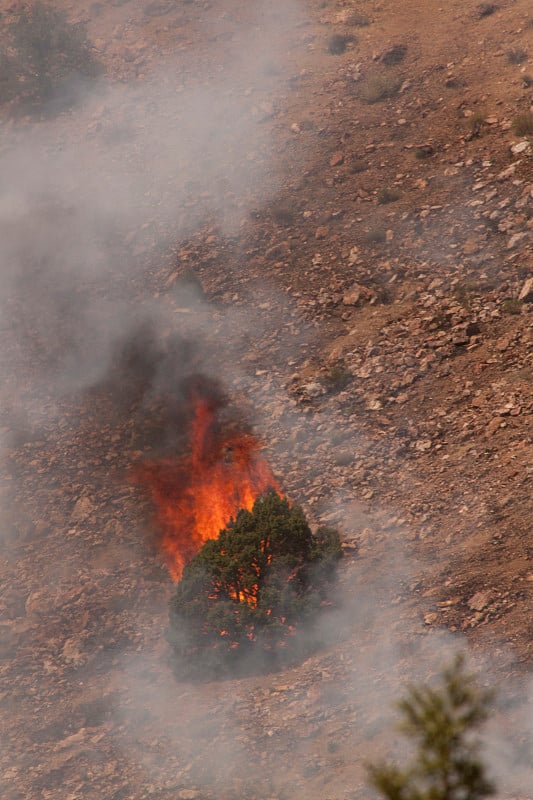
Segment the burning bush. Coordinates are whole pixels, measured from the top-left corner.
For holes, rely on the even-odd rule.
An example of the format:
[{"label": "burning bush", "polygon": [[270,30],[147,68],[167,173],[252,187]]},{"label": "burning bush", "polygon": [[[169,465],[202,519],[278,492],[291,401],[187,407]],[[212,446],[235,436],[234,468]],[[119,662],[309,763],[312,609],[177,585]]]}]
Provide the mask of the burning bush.
[{"label": "burning bush", "polygon": [[309,619],[326,599],[328,588],[334,580],[338,561],[342,553],[337,531],[323,527],[313,536],[301,506],[292,506],[272,490],[256,500],[251,511],[241,510],[216,539],[207,540],[185,568],[170,607],[170,641],[178,658],[178,669],[181,674],[217,674],[235,666],[247,651],[260,652],[267,666],[277,661],[283,651],[289,656],[297,624]]},{"label": "burning bush", "polygon": [[174,580],[178,581],[182,577],[183,568],[198,552],[206,540],[216,539],[219,533],[241,509],[252,510],[256,498],[271,489],[278,490],[278,484],[268,464],[261,454],[261,442],[248,430],[236,425],[229,425],[220,418],[227,402],[217,384],[195,376],[185,394],[187,412],[181,426],[187,431],[188,445],[181,455],[144,461],[137,465],[133,472],[136,482],[150,490],[156,509],[154,527],[157,533],[158,547]]}]

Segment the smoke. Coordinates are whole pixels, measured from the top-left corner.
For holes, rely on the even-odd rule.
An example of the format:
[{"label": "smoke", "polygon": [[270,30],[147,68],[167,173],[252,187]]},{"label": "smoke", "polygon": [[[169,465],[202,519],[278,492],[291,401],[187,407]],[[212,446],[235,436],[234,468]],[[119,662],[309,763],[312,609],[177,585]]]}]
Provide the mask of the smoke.
[{"label": "smoke", "polygon": [[[170,59],[143,80],[124,85],[101,84],[82,96],[77,111],[6,134],[2,143],[0,201],[0,300],[3,451],[15,488],[6,490],[2,513],[6,584],[14,588],[3,597],[10,621],[4,654],[10,661],[4,675],[10,696],[3,697],[9,771],[6,797],[27,796],[27,774],[36,796],[64,790],[66,797],[102,798],[112,784],[115,798],[167,790],[184,800],[189,786],[220,787],[221,796],[239,786],[247,796],[347,796],[364,785],[363,760],[386,751],[393,704],[405,679],[426,679],[450,659],[463,640],[419,631],[409,637],[395,610],[409,584],[424,569],[391,545],[392,533],[372,528],[372,521],[346,500],[350,486],[339,486],[325,504],[312,482],[325,480],[318,470],[336,435],[337,418],[290,409],[283,381],[288,365],[307,334],[290,336],[290,320],[302,321],[268,286],[266,311],[241,312],[209,306],[189,287],[173,288],[172,275],[184,269],[172,247],[204,226],[227,238],[236,237],[248,213],[273,199],[284,181],[265,120],[283,100],[272,95],[286,71],[284,41],[304,15],[294,2],[249,3],[245,19],[233,24],[231,58],[217,40],[217,19],[207,23],[203,35],[213,43],[209,66],[198,61],[187,69]],[[373,557],[349,565],[339,589],[343,602],[320,620],[316,633],[324,650],[282,674],[205,686],[177,685],[169,664],[164,637],[170,584],[155,562],[150,569],[141,543],[145,532],[131,508],[132,490],[123,479],[133,453],[174,446],[180,433],[179,403],[182,384],[198,371],[233,385],[253,400],[259,428],[276,431],[273,452],[278,474],[293,472],[291,488],[301,492],[315,519],[339,514],[345,531],[361,542],[371,537]],[[530,701],[519,714],[524,731],[519,758],[498,718],[488,736],[487,753],[502,789],[530,784]],[[278,374],[264,374],[260,387],[252,375],[266,366],[259,362],[237,363],[244,341],[256,342],[265,331],[277,336]],[[364,434],[352,432],[351,448],[365,447]],[[168,424],[158,429],[153,409],[159,405]],[[68,406],[73,394],[84,397],[84,411]],[[114,401],[109,405],[96,391],[102,386]]]},{"label": "smoke", "polygon": [[[149,318],[164,326],[165,312],[147,296],[159,276],[173,272],[169,264],[172,246],[208,222],[223,238],[236,233],[252,207],[266,203],[279,188],[271,142],[261,109],[275,86],[270,68],[275,64],[277,81],[284,68],[282,52],[276,50],[281,31],[290,30],[297,18],[296,4],[254,4],[233,33],[231,57],[215,42],[208,70],[180,72],[180,62],[163,62],[144,80],[124,85],[103,83],[82,99],[78,112],[63,115],[59,120],[16,129],[4,140],[1,158],[0,221],[1,309],[2,328],[21,368],[41,367],[51,389],[58,394],[90,386],[107,372],[116,342],[132,334],[140,319]],[[207,21],[203,36],[212,38],[214,21]]]}]

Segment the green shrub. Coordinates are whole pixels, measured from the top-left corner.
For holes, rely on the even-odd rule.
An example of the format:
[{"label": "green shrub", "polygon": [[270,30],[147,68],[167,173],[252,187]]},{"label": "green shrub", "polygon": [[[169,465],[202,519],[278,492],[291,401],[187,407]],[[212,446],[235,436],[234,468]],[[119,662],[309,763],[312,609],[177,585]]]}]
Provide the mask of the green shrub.
[{"label": "green shrub", "polygon": [[471,675],[464,673],[464,658],[458,657],[451,666],[443,671],[440,686],[411,686],[399,704],[402,720],[400,728],[418,747],[412,764],[406,769],[385,763],[371,765],[369,769],[370,783],[388,800],[479,800],[494,793],[493,787],[487,778],[485,768],[478,756],[479,746],[472,735],[487,718],[491,693],[477,688]]},{"label": "green shrub", "polygon": [[15,13],[13,22],[5,26],[3,43],[0,52],[0,103],[14,100],[37,109],[52,100],[56,100],[63,96],[67,105],[73,97],[72,84],[83,78],[93,78],[99,70],[83,23],[70,23],[64,12],[38,0],[33,3],[26,3]]},{"label": "green shrub", "polygon": [[207,541],[186,567],[171,602],[169,639],[176,657],[176,673],[183,677],[192,675],[215,676],[243,664],[243,653],[260,653],[260,660],[270,665],[281,651],[290,655],[295,626],[313,617],[335,578],[338,561],[342,554],[338,534],[333,528],[320,528],[313,536],[301,506],[292,506],[273,491],[256,500],[252,511],[241,510],[216,539]]}]

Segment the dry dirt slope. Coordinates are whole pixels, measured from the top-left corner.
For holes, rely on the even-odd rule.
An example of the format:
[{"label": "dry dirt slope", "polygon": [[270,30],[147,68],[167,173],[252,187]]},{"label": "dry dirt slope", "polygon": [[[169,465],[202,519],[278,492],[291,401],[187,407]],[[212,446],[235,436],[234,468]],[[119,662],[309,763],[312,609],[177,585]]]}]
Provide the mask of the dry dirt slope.
[{"label": "dry dirt slope", "polygon": [[[149,193],[144,228],[132,213],[126,237],[101,257],[119,265],[73,285],[72,295],[93,307],[111,306],[115,318],[123,299],[163,321],[161,335],[192,330],[176,288],[183,270],[192,269],[203,282],[207,304],[192,326],[201,341],[199,364],[221,376],[265,437],[268,455],[291,497],[303,503],[314,519],[339,522],[347,543],[338,614],[326,623],[325,650],[287,673],[203,686],[177,685],[167,664],[164,631],[171,583],[143,542],[150,510],[124,477],[131,461],[153,448],[156,411],[107,383],[82,391],[58,392],[40,367],[73,320],[32,318],[24,341],[7,335],[2,360],[4,415],[2,620],[3,794],[6,798],[164,798],[186,800],[209,796],[352,798],[366,795],[362,761],[391,747],[386,710],[401,680],[431,674],[465,639],[489,680],[500,680],[503,698],[488,745],[503,796],[530,797],[532,750],[526,686],[530,677],[533,570],[531,558],[531,305],[532,167],[530,137],[516,135],[511,123],[532,104],[533,17],[528,2],[500,2],[490,15],[474,2],[307,3],[295,9],[236,2],[115,2],[62,4],[75,19],[83,18],[119,93],[35,127],[53,168],[57,152],[91,153],[95,174],[124,200],[112,164],[124,150],[133,176],[145,161],[154,181],[131,179]],[[221,84],[240,121],[228,139],[204,111],[191,113],[201,146],[189,163],[173,163],[163,134],[187,116],[191,96]],[[4,160],[34,123],[5,120]],[[29,290],[10,296],[9,313],[24,315]],[[369,104],[376,74],[393,96]],[[165,93],[143,91],[154,72],[164,76]],[[59,181],[73,206],[77,182]],[[213,146],[218,165],[206,168]]]}]

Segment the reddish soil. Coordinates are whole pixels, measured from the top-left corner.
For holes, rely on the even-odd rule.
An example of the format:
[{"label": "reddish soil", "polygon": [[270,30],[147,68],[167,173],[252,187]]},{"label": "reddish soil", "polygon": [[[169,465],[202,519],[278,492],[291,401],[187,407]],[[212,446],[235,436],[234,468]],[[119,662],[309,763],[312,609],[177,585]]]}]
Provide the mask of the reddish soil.
[{"label": "reddish soil", "polygon": [[[533,105],[533,15],[528,0],[503,0],[486,16],[477,2],[308,0],[291,12],[287,5],[242,2],[114,0],[109,2],[54,3],[87,28],[115,92],[50,119],[4,116],[3,163],[22,137],[36,134],[50,152],[76,152],[68,201],[75,202],[77,165],[101,178],[108,154],[112,180],[101,189],[111,213],[120,203],[113,163],[124,136],[124,175],[147,189],[139,204],[146,222],[127,216],[120,240],[95,256],[95,274],[84,274],[74,293],[83,303],[41,338],[36,304],[28,307],[26,291],[11,285],[6,320],[29,316],[27,340],[7,334],[2,356],[3,454],[2,661],[2,796],[9,800],[116,800],[229,798],[345,800],[367,796],[364,761],[395,750],[388,712],[404,681],[435,675],[456,648],[467,648],[484,681],[501,688],[486,746],[502,797],[529,798],[533,789],[531,710],[533,556],[532,531],[532,339],[533,135],[515,135],[513,121]],[[155,312],[163,344],[176,335],[201,343],[187,364],[220,378],[234,405],[264,439],[266,456],[291,499],[302,504],[312,521],[339,524],[345,547],[337,610],[324,619],[324,649],[284,672],[207,684],[180,684],[173,678],[165,636],[172,582],[150,543],[150,501],[127,478],[132,463],[169,447],[169,398],[146,389],[143,370],[100,369],[98,379],[64,387],[45,361],[84,328],[84,304],[114,308],[120,322],[124,295],[140,319]],[[219,119],[218,92],[227,101],[228,115],[214,126],[206,108],[183,121],[195,93],[213,93],[213,118]],[[204,304],[191,312],[179,288],[191,270],[203,285]],[[185,163],[179,163],[171,142],[189,122]],[[376,73],[393,96],[367,102]]]}]

